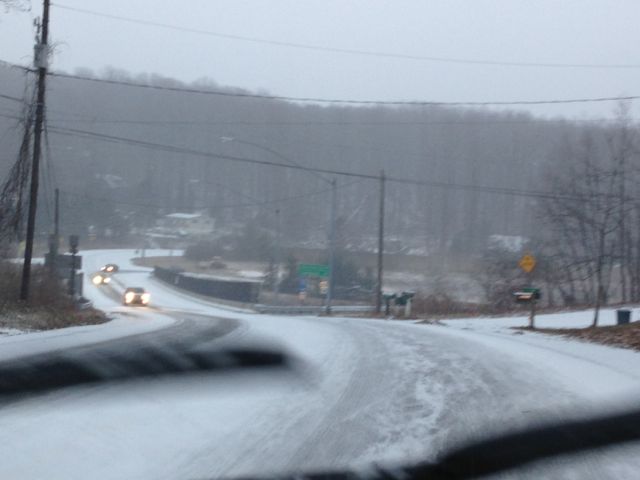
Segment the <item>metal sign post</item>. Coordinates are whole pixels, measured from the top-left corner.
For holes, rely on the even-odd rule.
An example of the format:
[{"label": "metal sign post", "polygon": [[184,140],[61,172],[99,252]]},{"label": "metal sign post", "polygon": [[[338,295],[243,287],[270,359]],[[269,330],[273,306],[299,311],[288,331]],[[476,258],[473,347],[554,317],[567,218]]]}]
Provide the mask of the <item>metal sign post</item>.
[{"label": "metal sign post", "polygon": [[530,301],[531,305],[529,320],[529,328],[534,330],[535,326],[535,316],[536,310],[535,312],[536,303],[536,299],[534,298]]},{"label": "metal sign post", "polygon": [[[299,300],[303,304],[307,294],[308,281],[310,278],[321,279],[318,286],[320,287],[320,293],[327,294],[327,298],[330,302],[329,293],[331,290],[330,279],[331,273],[329,265],[317,264],[298,264],[299,292]],[[325,313],[331,314],[330,303],[325,304]]]},{"label": "metal sign post", "polygon": [[69,293],[73,299],[75,299],[76,289],[75,282],[76,284],[76,255],[78,252],[79,239],[78,235],[73,235],[69,236],[70,252],[72,255],[69,284]]},{"label": "metal sign post", "polygon": [[529,300],[530,306],[529,324],[529,328],[533,329],[535,328],[535,324],[536,302],[539,297],[539,293],[535,294],[534,292],[538,289],[534,289],[532,285],[532,273],[536,265],[536,261],[533,255],[526,253],[520,260],[518,264],[522,270],[526,273],[531,287],[527,289],[531,291],[531,295]]}]

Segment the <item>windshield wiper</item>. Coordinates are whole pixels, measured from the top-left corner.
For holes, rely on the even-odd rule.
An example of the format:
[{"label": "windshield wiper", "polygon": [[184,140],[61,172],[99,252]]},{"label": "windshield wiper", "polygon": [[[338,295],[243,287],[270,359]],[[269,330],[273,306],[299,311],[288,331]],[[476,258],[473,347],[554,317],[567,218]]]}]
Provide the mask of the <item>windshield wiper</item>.
[{"label": "windshield wiper", "polygon": [[272,367],[277,368],[286,368],[292,364],[292,358],[282,351],[264,348],[221,347],[215,348],[204,348],[200,346],[137,344],[135,348],[115,350],[104,348],[98,348],[38,355],[0,363],[0,395],[34,394],[61,388],[96,383],[102,383],[152,377],[210,372],[218,372],[239,369]]},{"label": "windshield wiper", "polygon": [[[522,467],[540,460],[565,455],[578,453],[640,440],[640,409],[619,414],[587,419],[561,422],[543,426],[530,428],[478,441],[445,453],[438,461],[394,468],[374,466],[362,470],[323,472],[303,474],[298,473],[276,477],[281,480],[420,480],[465,480],[474,479]],[[264,480],[269,477],[245,477],[244,480]]]}]

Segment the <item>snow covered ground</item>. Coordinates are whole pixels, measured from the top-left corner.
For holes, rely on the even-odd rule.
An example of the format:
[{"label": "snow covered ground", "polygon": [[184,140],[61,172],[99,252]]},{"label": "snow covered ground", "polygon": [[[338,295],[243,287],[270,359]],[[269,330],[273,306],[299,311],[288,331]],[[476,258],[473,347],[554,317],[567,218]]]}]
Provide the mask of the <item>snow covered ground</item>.
[{"label": "snow covered ground", "polygon": [[[237,320],[238,326],[211,346],[234,342],[276,345],[303,361],[296,370],[192,377],[169,380],[153,380],[64,390],[4,405],[0,410],[0,478],[140,478],[206,478],[365,465],[371,462],[407,462],[432,459],[441,451],[461,441],[505,429],[632,405],[640,392],[640,353],[509,329],[509,325],[526,325],[526,318],[450,320],[441,325],[350,318],[286,317],[256,314],[191,297],[149,277],[149,270],[130,264],[131,251],[83,251],[85,272],[90,273],[106,263],[118,263],[121,269],[111,287],[97,287],[85,281],[85,296],[117,319],[104,325],[0,338],[0,359],[97,342],[116,342],[137,333],[158,332],[187,318],[194,322],[217,322],[216,317]],[[639,450],[635,445],[582,456],[579,461],[555,461],[526,470],[528,477],[585,478],[634,478],[640,469]],[[122,307],[120,293],[127,286],[143,286],[152,294],[151,307]],[[587,325],[590,320],[590,312],[541,317],[539,325]]]},{"label": "snow covered ground", "polygon": [[[463,319],[446,320],[444,321],[447,325],[476,330],[494,330],[507,328],[528,326],[528,313],[524,313],[520,316],[508,317],[483,317]],[[593,309],[588,310],[556,313],[550,314],[536,315],[535,320],[535,326],[539,328],[584,328],[591,325],[593,318]],[[612,325],[616,324],[616,308],[604,308],[600,311],[598,324],[601,326]],[[631,311],[631,320],[636,321],[640,320],[640,308],[636,307],[623,307]]]},{"label": "snow covered ground", "polygon": [[27,330],[23,330],[12,328],[0,328],[0,336],[7,336],[20,335],[25,333],[29,333],[29,331]]}]

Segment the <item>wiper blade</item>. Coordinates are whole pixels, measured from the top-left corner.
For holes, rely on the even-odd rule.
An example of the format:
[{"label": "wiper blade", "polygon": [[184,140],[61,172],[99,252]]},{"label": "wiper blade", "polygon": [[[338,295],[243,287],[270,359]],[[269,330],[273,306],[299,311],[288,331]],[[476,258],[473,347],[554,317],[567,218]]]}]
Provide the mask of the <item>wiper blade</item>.
[{"label": "wiper blade", "polygon": [[278,369],[292,365],[292,358],[285,353],[277,350],[235,347],[215,348],[192,347],[188,348],[177,345],[156,345],[152,344],[115,352],[111,349],[83,349],[77,353],[73,351],[39,355],[0,363],[0,395],[33,394],[61,388],[89,384],[182,374],[229,371],[235,369],[274,367]]},{"label": "wiper blade", "polygon": [[414,478],[455,479],[469,479],[500,472],[523,466],[542,459],[581,452],[640,440],[640,409],[618,414],[593,418],[556,423],[549,425],[531,428],[476,442],[452,451],[447,454],[434,464],[424,464],[406,470]]},{"label": "wiper blade", "polygon": [[[522,467],[540,460],[563,455],[579,453],[599,448],[607,447],[640,440],[640,409],[619,414],[587,419],[562,422],[518,431],[475,442],[446,453],[436,462],[419,464],[407,467],[385,468],[374,466],[364,470],[324,472],[278,476],[279,480],[414,480],[470,480]],[[267,477],[247,477],[243,480],[265,479]]]}]

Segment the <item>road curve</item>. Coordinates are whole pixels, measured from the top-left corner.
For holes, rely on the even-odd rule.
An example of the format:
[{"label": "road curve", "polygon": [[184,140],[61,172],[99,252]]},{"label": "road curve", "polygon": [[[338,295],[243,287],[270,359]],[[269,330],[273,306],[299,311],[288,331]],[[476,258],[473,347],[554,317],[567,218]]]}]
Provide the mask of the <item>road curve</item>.
[{"label": "road curve", "polygon": [[[372,462],[393,463],[434,459],[437,454],[463,440],[506,429],[559,418],[593,406],[592,400],[545,369],[476,340],[449,333],[447,327],[364,319],[269,316],[229,310],[189,297],[151,279],[147,270],[128,265],[120,280],[128,286],[143,286],[151,292],[154,308],[137,308],[136,315],[152,318],[160,312],[173,315],[178,323],[154,334],[110,341],[108,348],[129,350],[137,348],[138,342],[171,343],[218,324],[220,335],[211,339],[212,348],[230,344],[258,345],[281,349],[302,360],[294,371],[250,372],[99,385],[63,390],[8,405],[0,411],[0,442],[0,478],[210,478],[364,466]],[[634,461],[620,462],[616,454],[594,466],[593,455],[585,466],[554,462],[558,479],[568,471],[582,478],[600,478],[634,472],[640,465]],[[102,263],[126,263],[131,252],[84,252],[86,268],[97,268]],[[100,307],[122,314],[131,311],[92,285],[85,285],[86,292]],[[529,479],[541,473],[532,470]]]}]

